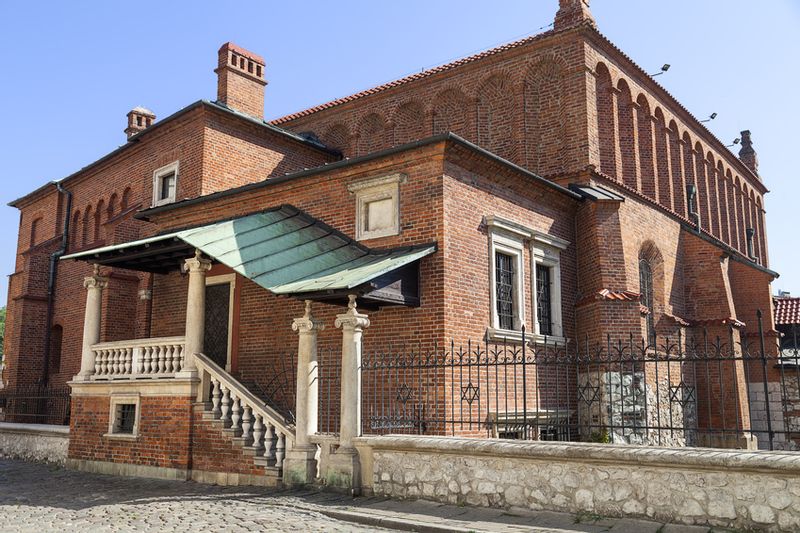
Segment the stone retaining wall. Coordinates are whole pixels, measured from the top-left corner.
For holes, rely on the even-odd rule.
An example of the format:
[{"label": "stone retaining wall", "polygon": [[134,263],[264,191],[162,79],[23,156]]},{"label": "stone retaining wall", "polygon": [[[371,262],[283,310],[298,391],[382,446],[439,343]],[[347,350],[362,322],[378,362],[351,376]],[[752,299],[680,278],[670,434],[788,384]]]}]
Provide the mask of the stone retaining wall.
[{"label": "stone retaining wall", "polygon": [[0,422],[0,455],[19,459],[43,462],[55,463],[63,466],[66,462],[69,442],[69,426],[64,426],[37,424],[24,424]]},{"label": "stone retaining wall", "polygon": [[362,484],[377,495],[399,498],[420,498],[449,503],[504,508],[543,509],[570,512],[590,512],[605,516],[643,517],[667,522],[787,531],[800,529],[800,454],[788,452],[751,452],[710,449],[677,449],[580,443],[552,443],[466,439],[439,437],[386,436],[359,438],[358,447],[362,457]]}]

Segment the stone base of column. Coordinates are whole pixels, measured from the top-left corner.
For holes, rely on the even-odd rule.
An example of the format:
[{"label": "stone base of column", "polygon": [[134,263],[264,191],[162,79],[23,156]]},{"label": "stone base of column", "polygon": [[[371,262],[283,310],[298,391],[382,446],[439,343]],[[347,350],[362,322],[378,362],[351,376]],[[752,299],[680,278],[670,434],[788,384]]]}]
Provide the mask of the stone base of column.
[{"label": "stone base of column", "polygon": [[357,450],[353,449],[340,449],[330,455],[330,461],[322,473],[326,487],[336,490],[349,493],[353,495],[360,495],[361,489],[361,468],[359,456]]},{"label": "stone base of column", "polygon": [[307,447],[299,447],[292,449],[287,452],[283,462],[283,478],[284,484],[290,487],[300,487],[310,485],[315,482],[317,473],[317,464],[316,457],[317,447],[312,445]]},{"label": "stone base of column", "polygon": [[749,432],[738,432],[740,433],[716,434],[699,433],[698,437],[698,445],[703,447],[747,450],[749,451],[758,450],[758,441],[756,436]]}]

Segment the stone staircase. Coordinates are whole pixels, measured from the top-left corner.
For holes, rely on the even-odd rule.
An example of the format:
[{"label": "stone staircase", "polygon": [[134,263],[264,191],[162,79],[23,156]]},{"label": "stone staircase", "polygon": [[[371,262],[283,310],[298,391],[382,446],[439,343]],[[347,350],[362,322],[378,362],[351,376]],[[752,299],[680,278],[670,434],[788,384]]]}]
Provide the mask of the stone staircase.
[{"label": "stone staircase", "polygon": [[293,447],[295,437],[294,426],[241,383],[202,354],[195,354],[196,361],[201,378],[201,387],[203,399],[195,407],[204,422],[209,423],[214,430],[220,432],[227,441],[255,466],[254,474],[261,470],[268,477],[280,480],[282,476],[282,465],[287,451]]}]

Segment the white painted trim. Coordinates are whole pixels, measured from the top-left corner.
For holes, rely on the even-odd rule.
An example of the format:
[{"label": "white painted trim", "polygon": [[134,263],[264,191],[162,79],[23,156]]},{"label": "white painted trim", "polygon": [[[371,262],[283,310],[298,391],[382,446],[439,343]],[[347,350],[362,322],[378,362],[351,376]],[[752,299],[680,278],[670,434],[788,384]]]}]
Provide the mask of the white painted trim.
[{"label": "white painted trim", "polygon": [[[175,161],[156,170],[153,173],[152,207],[154,207],[175,202],[177,193],[179,178],[179,161]],[[175,175],[175,184],[172,195],[170,197],[163,199],[159,199],[160,185],[160,178],[173,172]]]},{"label": "white painted trim", "polygon": [[[356,240],[365,240],[396,235],[400,234],[400,184],[406,182],[406,175],[399,173],[358,181],[348,185],[348,191],[355,194],[356,206],[356,217],[355,226]],[[378,230],[369,231],[364,228],[364,217],[368,203],[387,199],[392,200],[392,207],[394,214],[393,222],[390,227]]]},{"label": "white painted trim", "polygon": [[[516,332],[518,336],[521,328],[525,323],[524,282],[524,245],[522,241],[497,233],[490,228],[489,253],[491,322],[488,332],[496,332],[501,337],[511,338]],[[496,252],[510,255],[514,258],[516,269],[514,293],[515,299],[515,322],[513,331],[500,328],[497,312],[496,277]]]},{"label": "white painted trim", "polygon": [[538,240],[531,243],[531,278],[532,312],[533,319],[535,340],[543,341],[544,337],[541,333],[537,310],[537,292],[536,265],[540,264],[551,269],[551,304],[552,336],[547,336],[548,340],[552,339],[557,342],[557,339],[563,339],[562,303],[561,294],[561,271],[560,248],[541,244]]},{"label": "white painted trim", "polygon": [[216,285],[229,284],[229,308],[228,331],[227,353],[226,360],[225,370],[230,372],[232,367],[232,345],[233,341],[232,336],[233,330],[234,308],[234,296],[236,285],[236,273],[214,276],[208,276],[205,278],[206,282],[206,287]]}]

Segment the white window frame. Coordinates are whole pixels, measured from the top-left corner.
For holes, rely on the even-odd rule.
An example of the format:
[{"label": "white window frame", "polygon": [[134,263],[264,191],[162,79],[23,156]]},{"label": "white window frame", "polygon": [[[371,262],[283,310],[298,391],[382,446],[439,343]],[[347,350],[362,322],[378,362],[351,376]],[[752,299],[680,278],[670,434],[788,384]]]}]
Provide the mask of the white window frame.
[{"label": "white window frame", "polygon": [[225,370],[230,373],[232,366],[232,355],[234,307],[236,282],[236,273],[213,276],[208,276],[205,278],[206,282],[206,287],[214,285],[229,284],[229,304],[228,331],[227,352]]},{"label": "white window frame", "polygon": [[[405,174],[398,173],[357,181],[348,185],[348,191],[356,196],[356,213],[355,230],[356,240],[360,241],[389,236],[400,235],[400,184],[405,182],[407,178]],[[364,219],[369,203],[387,199],[392,200],[392,208],[394,212],[393,223],[390,227],[369,231],[364,226]]]},{"label": "white window frame", "polygon": [[[158,169],[153,172],[153,207],[175,202],[177,194],[179,177],[179,161],[175,161]],[[164,199],[160,198],[161,183],[161,179],[174,172],[175,180],[175,185],[171,196]]]},{"label": "white window frame", "polygon": [[538,317],[536,266],[541,265],[551,269],[551,285],[550,289],[551,303],[552,335],[547,336],[548,341],[565,342],[563,332],[561,290],[561,261],[560,254],[569,244],[568,242],[549,235],[535,232],[531,241],[531,278],[532,312],[534,326],[533,339],[542,342],[545,338],[541,333]]},{"label": "white window frame", "polygon": [[[121,394],[111,394],[109,408],[109,419],[108,432],[103,437],[126,440],[136,440],[139,436],[140,420],[141,414],[140,395],[137,393],[125,393]],[[121,404],[135,404],[135,419],[132,433],[118,433],[114,431],[117,424],[117,406]]]},{"label": "white window frame", "polygon": [[[521,332],[522,326],[525,325],[524,260],[525,240],[530,233],[522,227],[504,220],[497,217],[486,217],[485,222],[488,228],[489,240],[489,263],[490,299],[491,311],[490,326],[487,330],[487,339],[495,340],[521,341],[522,337]],[[497,252],[513,256],[515,265],[514,296],[515,317],[513,330],[500,328],[497,310],[496,261]]]}]

